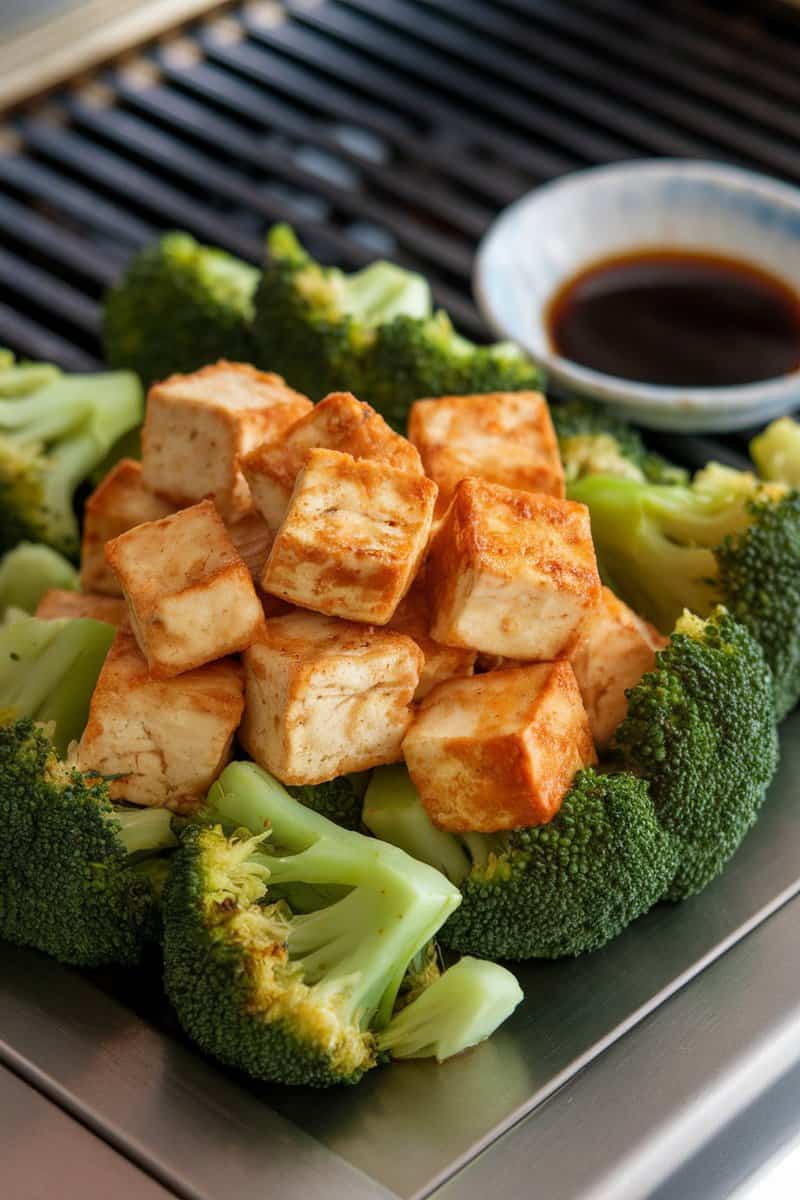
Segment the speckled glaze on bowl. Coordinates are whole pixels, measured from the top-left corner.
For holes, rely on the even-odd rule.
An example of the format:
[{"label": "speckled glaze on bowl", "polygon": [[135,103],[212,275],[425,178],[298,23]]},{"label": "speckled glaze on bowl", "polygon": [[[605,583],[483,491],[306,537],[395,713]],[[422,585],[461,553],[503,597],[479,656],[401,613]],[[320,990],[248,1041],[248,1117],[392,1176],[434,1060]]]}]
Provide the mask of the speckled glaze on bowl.
[{"label": "speckled glaze on bowl", "polygon": [[770,272],[800,293],[800,190],[751,171],[720,164],[659,158],[576,172],[527,194],[501,213],[485,235],[477,254],[473,282],[477,304],[498,336],[519,342],[562,388],[604,401],[621,414],[648,427],[682,432],[727,431],[761,424],[800,405],[800,370],[755,384],[713,388],[658,386],[621,379],[578,365],[554,352],[544,323],[547,303],[559,285],[594,260],[644,247],[702,250],[738,258]]}]

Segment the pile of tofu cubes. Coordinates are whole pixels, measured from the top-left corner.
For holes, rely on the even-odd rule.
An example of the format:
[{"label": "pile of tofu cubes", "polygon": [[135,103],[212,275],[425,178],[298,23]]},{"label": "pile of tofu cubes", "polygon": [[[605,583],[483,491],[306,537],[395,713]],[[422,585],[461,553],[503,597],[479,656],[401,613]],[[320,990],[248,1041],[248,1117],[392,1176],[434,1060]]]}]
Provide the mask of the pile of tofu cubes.
[{"label": "pile of tofu cubes", "polygon": [[403,759],[434,823],[447,830],[496,831],[546,822],[555,815],[577,770],[591,763],[625,712],[625,692],[653,663],[660,636],[600,585],[587,508],[564,498],[563,471],[546,401],[536,392],[423,399],[413,406],[407,439],[394,432],[372,408],[347,393],[331,394],[315,406],[274,375],[222,361],[189,375],[175,375],[150,389],[140,463],[125,459],[103,480],[86,505],[81,568],[82,594],[48,593],[39,615],[92,615],[120,627],[94,692],[88,725],[78,748],[78,766],[110,776],[114,798],[191,813],[226,763],[236,737],[250,757],[288,785],[311,785]]}]

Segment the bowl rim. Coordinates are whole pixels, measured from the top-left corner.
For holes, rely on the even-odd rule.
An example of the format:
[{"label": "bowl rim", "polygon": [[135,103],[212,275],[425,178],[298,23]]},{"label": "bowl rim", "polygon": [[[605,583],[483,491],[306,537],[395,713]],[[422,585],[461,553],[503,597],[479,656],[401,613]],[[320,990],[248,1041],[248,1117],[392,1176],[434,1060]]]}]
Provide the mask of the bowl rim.
[{"label": "bowl rim", "polygon": [[[731,190],[748,191],[777,208],[800,216],[800,188],[758,171],[714,160],[651,157],[583,168],[558,177],[528,191],[498,213],[482,236],[473,263],[472,288],[478,308],[496,336],[520,342],[520,338],[498,319],[493,300],[493,286],[489,281],[494,255],[509,240],[507,231],[516,221],[518,213],[560,193],[590,186],[595,178],[634,177],[665,179],[681,176],[687,179],[711,180]],[[800,397],[800,365],[791,372],[747,384],[718,387],[688,387],[652,384],[611,375],[577,363],[552,351],[533,350],[522,341],[523,349],[558,382],[569,385],[581,393],[616,404],[658,411],[661,417],[667,408],[689,415],[710,415],[718,409],[720,414],[780,406],[783,400],[790,407],[792,395]],[[758,264],[757,254],[750,259]]]}]

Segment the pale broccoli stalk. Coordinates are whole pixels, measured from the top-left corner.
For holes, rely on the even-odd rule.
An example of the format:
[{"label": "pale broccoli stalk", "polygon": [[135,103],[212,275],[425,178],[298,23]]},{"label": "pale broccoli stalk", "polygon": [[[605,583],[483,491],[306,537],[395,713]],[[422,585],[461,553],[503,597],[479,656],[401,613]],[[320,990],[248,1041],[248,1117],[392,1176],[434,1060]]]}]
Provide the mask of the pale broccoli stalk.
[{"label": "pale broccoli stalk", "polygon": [[750,442],[751,456],[761,478],[765,480],[784,483],[794,488],[800,488],[800,422],[789,417],[784,417],[773,422],[759,435]]},{"label": "pale broccoli stalk", "polygon": [[79,585],[78,572],[72,564],[56,551],[45,545],[23,542],[0,558],[0,621],[10,608],[33,613],[42,597],[49,589],[77,590]]}]

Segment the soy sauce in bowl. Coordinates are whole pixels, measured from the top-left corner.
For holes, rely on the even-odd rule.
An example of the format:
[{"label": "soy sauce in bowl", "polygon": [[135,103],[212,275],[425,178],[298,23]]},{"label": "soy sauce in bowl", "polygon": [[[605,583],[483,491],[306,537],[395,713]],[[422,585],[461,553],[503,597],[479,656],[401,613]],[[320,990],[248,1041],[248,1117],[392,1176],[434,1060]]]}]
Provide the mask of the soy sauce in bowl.
[{"label": "soy sauce in bowl", "polygon": [[741,260],[673,249],[643,248],[592,263],[561,285],[548,304],[545,320],[552,347],[563,358],[612,376],[659,385],[686,387],[728,387],[753,383],[785,375],[800,367],[800,298],[791,287],[766,272]]}]

